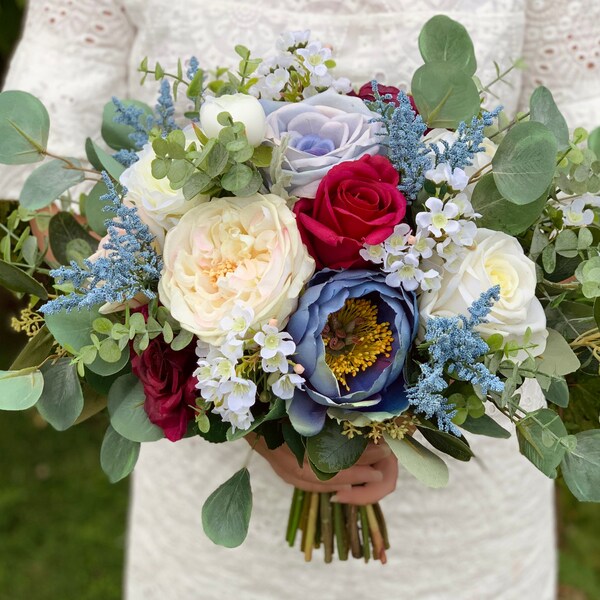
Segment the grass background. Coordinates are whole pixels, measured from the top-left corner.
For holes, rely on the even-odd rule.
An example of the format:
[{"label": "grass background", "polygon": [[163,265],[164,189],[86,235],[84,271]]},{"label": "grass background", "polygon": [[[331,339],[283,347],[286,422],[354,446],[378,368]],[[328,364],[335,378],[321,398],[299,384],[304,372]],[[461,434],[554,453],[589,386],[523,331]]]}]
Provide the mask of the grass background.
[{"label": "grass background", "polygon": [[[34,411],[24,413],[0,413],[0,600],[115,600],[120,599],[128,490],[127,482],[110,485],[99,466],[99,449],[108,420],[101,414],[83,425],[59,434],[43,422]],[[559,520],[561,600],[600,600],[600,508],[596,505],[577,503],[560,483],[556,490]],[[19,33],[24,0],[0,0],[0,81],[8,57]],[[24,340],[9,329],[10,316],[19,308],[16,300],[0,288],[0,369],[6,368]]]}]

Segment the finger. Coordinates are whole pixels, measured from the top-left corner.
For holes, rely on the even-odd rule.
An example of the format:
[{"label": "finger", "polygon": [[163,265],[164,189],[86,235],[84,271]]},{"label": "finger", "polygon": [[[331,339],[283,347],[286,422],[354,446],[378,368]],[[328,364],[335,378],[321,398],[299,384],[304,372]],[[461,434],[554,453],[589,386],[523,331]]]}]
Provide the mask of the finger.
[{"label": "finger", "polygon": [[359,459],[356,464],[359,465],[372,465],[386,458],[392,454],[391,450],[387,444],[382,442],[378,444],[370,443]]},{"label": "finger", "polygon": [[354,465],[354,466],[342,471],[335,476],[331,481],[337,483],[341,483],[355,485],[359,485],[368,483],[379,482],[383,481],[383,475],[380,469],[377,469],[372,466],[364,466]]},{"label": "finger", "polygon": [[368,483],[362,486],[354,486],[348,490],[341,490],[333,496],[331,501],[350,504],[363,505],[374,504],[395,490],[398,472],[398,466],[395,457],[389,457],[374,465],[383,475],[383,481]]}]

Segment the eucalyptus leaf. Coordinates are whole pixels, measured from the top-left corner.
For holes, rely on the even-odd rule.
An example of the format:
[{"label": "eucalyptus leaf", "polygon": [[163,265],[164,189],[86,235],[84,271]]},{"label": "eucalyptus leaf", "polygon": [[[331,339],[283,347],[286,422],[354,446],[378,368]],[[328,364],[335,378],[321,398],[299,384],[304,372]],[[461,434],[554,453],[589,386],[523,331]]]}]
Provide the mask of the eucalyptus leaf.
[{"label": "eucalyptus leaf", "polygon": [[357,436],[350,438],[342,434],[343,429],[341,424],[332,419],[328,419],[320,433],[307,439],[306,451],[311,462],[321,471],[325,473],[336,473],[355,464],[366,448],[368,443],[364,436]]},{"label": "eucalyptus leaf", "polygon": [[595,154],[598,160],[600,160],[600,127],[597,127],[590,133],[587,142],[588,146]]},{"label": "eucalyptus leaf", "polygon": [[476,418],[469,416],[466,419],[460,426],[461,428],[470,433],[477,435],[482,435],[494,438],[503,439],[507,439],[511,437],[510,432],[497,423],[493,418],[486,414],[485,414],[480,417]]},{"label": "eucalyptus leaf", "polygon": [[517,423],[517,436],[521,452],[527,458],[541,471],[550,478],[556,478],[556,469],[560,464],[565,454],[565,447],[561,442],[568,434],[563,422],[555,412],[549,409],[543,408],[530,413]]},{"label": "eucalyptus leaf", "polygon": [[53,362],[46,362],[40,369],[44,378],[44,388],[36,406],[41,416],[57,430],[63,431],[74,425],[83,410],[84,400],[81,386],[77,372],[76,365],[71,363],[71,359],[63,357]]},{"label": "eucalyptus leaf", "polygon": [[[136,149],[134,144],[129,135],[136,131],[132,126],[114,122],[114,120],[117,115],[117,109],[113,101],[106,103],[103,110],[101,134],[103,139],[109,147],[115,150],[128,149]],[[121,102],[125,107],[134,106],[142,110],[139,120],[139,124],[145,128],[147,117],[153,115],[152,109],[144,103],[136,100],[122,100]]]},{"label": "eucalyptus leaf", "polygon": [[79,351],[80,347],[90,344],[90,336],[93,331],[93,321],[101,316],[97,307],[92,309],[86,308],[69,312],[65,310],[45,315],[46,324],[53,336],[60,345],[75,352]]},{"label": "eucalyptus leaf", "polygon": [[96,233],[101,236],[106,235],[107,231],[105,223],[108,219],[112,219],[117,215],[113,210],[104,210],[105,207],[113,205],[109,199],[100,199],[109,192],[103,181],[96,183],[85,199],[85,214],[89,227]]},{"label": "eucalyptus leaf", "polygon": [[[123,370],[125,366],[129,363],[130,355],[130,351],[128,347],[125,347],[117,360],[107,361],[104,352],[100,352],[97,358],[90,364],[86,365],[86,369],[91,371],[100,376],[105,377],[113,375]],[[119,349],[114,347],[116,351]]]},{"label": "eucalyptus leaf", "polygon": [[567,148],[569,144],[569,129],[566,121],[557,106],[549,89],[543,86],[539,86],[534,91],[530,98],[530,120],[542,123],[552,132],[557,141],[559,151]]},{"label": "eucalyptus leaf", "polygon": [[581,365],[578,358],[562,335],[553,329],[548,328],[548,337],[546,342],[546,346],[542,355],[537,358],[538,364],[538,371],[549,375],[562,376],[572,373],[578,370]]},{"label": "eucalyptus leaf", "polygon": [[5,91],[0,94],[0,163],[7,164],[27,164],[37,162],[43,159],[48,139],[50,122],[48,113],[45,107],[35,96],[23,91]]},{"label": "eucalyptus leaf", "polygon": [[88,138],[86,142],[86,150],[89,160],[94,164],[99,164],[112,178],[114,180],[118,182],[121,175],[125,169],[125,167],[99,146],[94,142]]},{"label": "eucalyptus leaf", "polygon": [[164,437],[162,429],[150,422],[144,408],[145,397],[142,382],[132,373],[120,376],[112,385],[108,397],[108,407],[111,425],[122,436],[132,441],[139,442],[147,442],[156,441]]},{"label": "eucalyptus leaf", "polygon": [[388,434],[384,434],[384,439],[402,466],[413,476],[426,486],[434,488],[441,488],[446,487],[449,481],[449,472],[446,463],[438,456],[426,448],[411,436],[406,436],[402,439],[393,439]]},{"label": "eucalyptus leaf", "polygon": [[31,276],[19,268],[5,261],[0,259],[0,284],[1,286],[18,293],[24,293],[32,295],[44,300],[48,298],[47,292],[43,286]]},{"label": "eucalyptus leaf", "polygon": [[28,342],[24,347],[11,365],[11,370],[18,370],[30,367],[39,367],[50,354],[54,345],[54,338],[45,324]]},{"label": "eucalyptus leaf", "polygon": [[441,128],[456,129],[461,121],[469,121],[480,111],[480,99],[476,84],[470,76],[450,63],[439,61],[427,63],[419,68],[415,73],[412,80],[411,89],[417,107],[421,115],[430,128]]},{"label": "eucalyptus leaf", "polygon": [[511,128],[500,144],[492,161],[493,169],[493,176],[498,190],[502,196],[514,204],[525,205],[538,200],[549,187],[553,179],[555,170],[558,145],[554,136],[547,127],[540,123],[534,122],[522,122]]},{"label": "eucalyptus leaf", "polygon": [[546,206],[548,195],[546,190],[538,199],[515,210],[513,203],[504,198],[497,188],[493,174],[489,173],[482,177],[475,186],[471,201],[475,211],[482,215],[477,222],[478,227],[482,227],[504,232],[513,235],[517,235],[529,229],[538,219]]},{"label": "eucalyptus leaf", "polygon": [[570,490],[579,501],[600,502],[600,430],[595,429],[581,432],[576,434],[576,446],[573,450],[566,452],[561,465],[562,474]]},{"label": "eucalyptus leaf", "polygon": [[252,509],[252,495],[249,472],[246,468],[242,468],[209,496],[202,508],[202,522],[205,533],[215,544],[229,548],[239,547],[247,536]]},{"label": "eucalyptus leaf", "polygon": [[467,31],[464,26],[444,15],[436,15],[425,24],[420,33],[418,42],[421,55],[425,62],[444,61],[461,70],[470,76],[475,74],[477,66],[473,43]]},{"label": "eucalyptus leaf", "polygon": [[421,425],[417,427],[423,436],[433,447],[442,452],[449,455],[458,460],[463,461],[469,461],[474,455],[466,439],[432,428]]},{"label": "eucalyptus leaf", "polygon": [[73,258],[72,252],[74,247],[69,245],[72,241],[79,240],[79,244],[78,253],[84,257],[88,257],[96,251],[98,245],[98,241],[88,234],[86,230],[80,225],[72,214],[65,212],[59,212],[53,216],[50,220],[48,232],[49,236],[50,246],[55,257],[61,264],[68,265]]},{"label": "eucalyptus leaf", "polygon": [[34,368],[27,368],[16,371],[6,371],[0,370],[0,410],[5,410],[14,411],[25,410],[34,406],[43,392],[44,382],[43,377],[40,371]]},{"label": "eucalyptus leaf", "polygon": [[111,483],[115,483],[126,477],[133,471],[139,455],[140,449],[140,443],[132,441],[118,434],[110,424],[102,442],[100,457],[101,467],[108,477]]},{"label": "eucalyptus leaf", "polygon": [[[62,160],[56,159],[44,163],[33,171],[26,180],[20,194],[19,201],[22,206],[30,210],[36,210],[46,207],[59,197],[70,188],[84,180],[84,175],[82,171],[68,167]],[[80,162],[75,159],[68,159],[77,167],[81,167]]]}]

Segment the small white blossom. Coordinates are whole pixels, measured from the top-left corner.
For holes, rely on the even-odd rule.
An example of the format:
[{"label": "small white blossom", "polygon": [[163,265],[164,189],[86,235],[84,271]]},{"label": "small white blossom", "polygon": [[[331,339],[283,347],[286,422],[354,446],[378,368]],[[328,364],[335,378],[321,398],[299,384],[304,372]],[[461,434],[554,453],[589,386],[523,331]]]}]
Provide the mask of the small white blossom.
[{"label": "small white blossom", "polygon": [[475,212],[471,203],[468,197],[465,193],[460,193],[453,197],[452,202],[458,207],[459,211],[459,215],[469,218],[479,218],[482,216],[480,214]]},{"label": "small white blossom", "polygon": [[261,331],[254,336],[254,341],[261,347],[260,356],[267,359],[274,357],[278,353],[287,356],[294,353],[296,349],[295,344],[291,338],[290,334],[286,332],[279,332],[276,326],[268,324],[263,326]]},{"label": "small white blossom", "polygon": [[317,41],[313,41],[306,46],[306,48],[301,48],[296,51],[296,53],[304,58],[304,67],[311,73],[313,73],[319,77],[325,76],[328,72],[328,68],[325,64],[331,57],[331,48],[323,47],[321,43]]},{"label": "small white blossom", "polygon": [[418,258],[414,255],[406,254],[402,259],[397,261],[390,266],[390,272],[386,277],[386,283],[391,287],[402,287],[408,291],[412,291],[418,288],[423,276],[423,272],[418,268],[419,264]]},{"label": "small white blossom", "polygon": [[456,271],[465,252],[464,247],[455,243],[450,237],[441,242],[436,245],[437,254],[445,261],[444,268],[449,271],[452,272]]},{"label": "small white blossom", "polygon": [[468,247],[474,244],[475,237],[477,234],[477,227],[474,222],[460,219],[458,222],[460,227],[458,231],[450,236],[455,243],[462,246]]},{"label": "small white blossom", "polygon": [[237,336],[242,337],[245,335],[248,329],[252,325],[255,316],[252,308],[239,301],[238,300],[231,311],[231,314],[227,315],[221,319],[220,324],[221,328],[225,331],[228,331]]},{"label": "small white blossom", "polygon": [[219,382],[224,382],[236,376],[235,363],[224,357],[213,360],[211,367],[211,375],[213,379]]},{"label": "small white blossom", "polygon": [[430,231],[435,237],[442,237],[443,233],[448,234],[457,233],[461,225],[453,219],[458,216],[459,210],[457,206],[451,202],[444,203],[440,198],[431,197],[426,201],[425,205],[430,212],[423,211],[416,215],[416,223],[422,229]]},{"label": "small white blossom", "polygon": [[436,167],[425,172],[425,177],[439,186],[441,184],[445,182],[453,189],[457,191],[461,191],[464,190],[468,183],[468,179],[469,179],[464,170],[458,168],[452,169],[448,163],[439,163]]},{"label": "small white blossom", "polygon": [[594,212],[590,209],[585,209],[586,200],[583,198],[577,198],[569,206],[562,207],[562,211],[564,224],[568,226],[581,227],[590,225],[594,219]]},{"label": "small white blossom", "polygon": [[457,191],[462,191],[467,187],[469,179],[465,171],[459,168],[455,168],[452,172],[450,178],[448,179],[448,183],[451,188]]},{"label": "small white blossom", "polygon": [[271,389],[274,395],[285,400],[290,399],[293,397],[295,389],[301,388],[305,380],[300,375],[293,373],[288,373],[274,381],[271,385]]},{"label": "small white blossom", "polygon": [[287,373],[289,369],[289,364],[287,359],[285,355],[278,351],[273,357],[269,358],[262,358],[261,364],[263,371],[270,373],[278,372],[283,373]]},{"label": "small white blossom", "polygon": [[339,93],[346,94],[351,91],[352,85],[350,79],[343,77],[339,77],[341,78],[334,79],[331,85],[335,91]]},{"label": "small white blossom", "polygon": [[425,292],[430,291],[434,291],[440,289],[441,285],[441,277],[439,273],[436,269],[430,269],[423,273],[423,277],[420,283],[421,289]]},{"label": "small white blossom", "polygon": [[397,255],[408,249],[408,240],[411,233],[410,225],[403,223],[402,224],[396,225],[391,236],[386,239],[384,243],[384,247],[387,252]]},{"label": "small white blossom", "polygon": [[359,255],[365,260],[377,264],[381,264],[385,257],[385,251],[382,244],[378,244],[374,245],[365,244],[363,249],[359,250]]},{"label": "small white blossom", "polygon": [[426,259],[431,257],[433,253],[433,249],[435,245],[435,240],[426,236],[424,232],[420,231],[415,235],[413,239],[408,241],[411,243],[410,252],[419,255],[422,259]]},{"label": "small white blossom", "polygon": [[238,377],[234,377],[220,385],[220,391],[223,397],[223,402],[226,403],[228,409],[235,412],[251,407],[256,402],[256,384],[250,380]]}]

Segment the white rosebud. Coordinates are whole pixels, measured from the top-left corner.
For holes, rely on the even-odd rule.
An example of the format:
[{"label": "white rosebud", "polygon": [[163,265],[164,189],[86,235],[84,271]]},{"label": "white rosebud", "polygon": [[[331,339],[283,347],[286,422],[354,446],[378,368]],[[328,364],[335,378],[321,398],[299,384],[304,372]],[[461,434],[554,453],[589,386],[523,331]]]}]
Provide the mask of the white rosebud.
[{"label": "white rosebud", "polygon": [[217,97],[207,96],[200,110],[200,126],[208,138],[216,138],[223,127],[217,120],[219,114],[225,112],[230,114],[234,122],[242,122],[245,126],[248,142],[254,146],[258,146],[265,140],[266,122],[266,115],[260,103],[255,97],[245,94],[239,93]]}]

